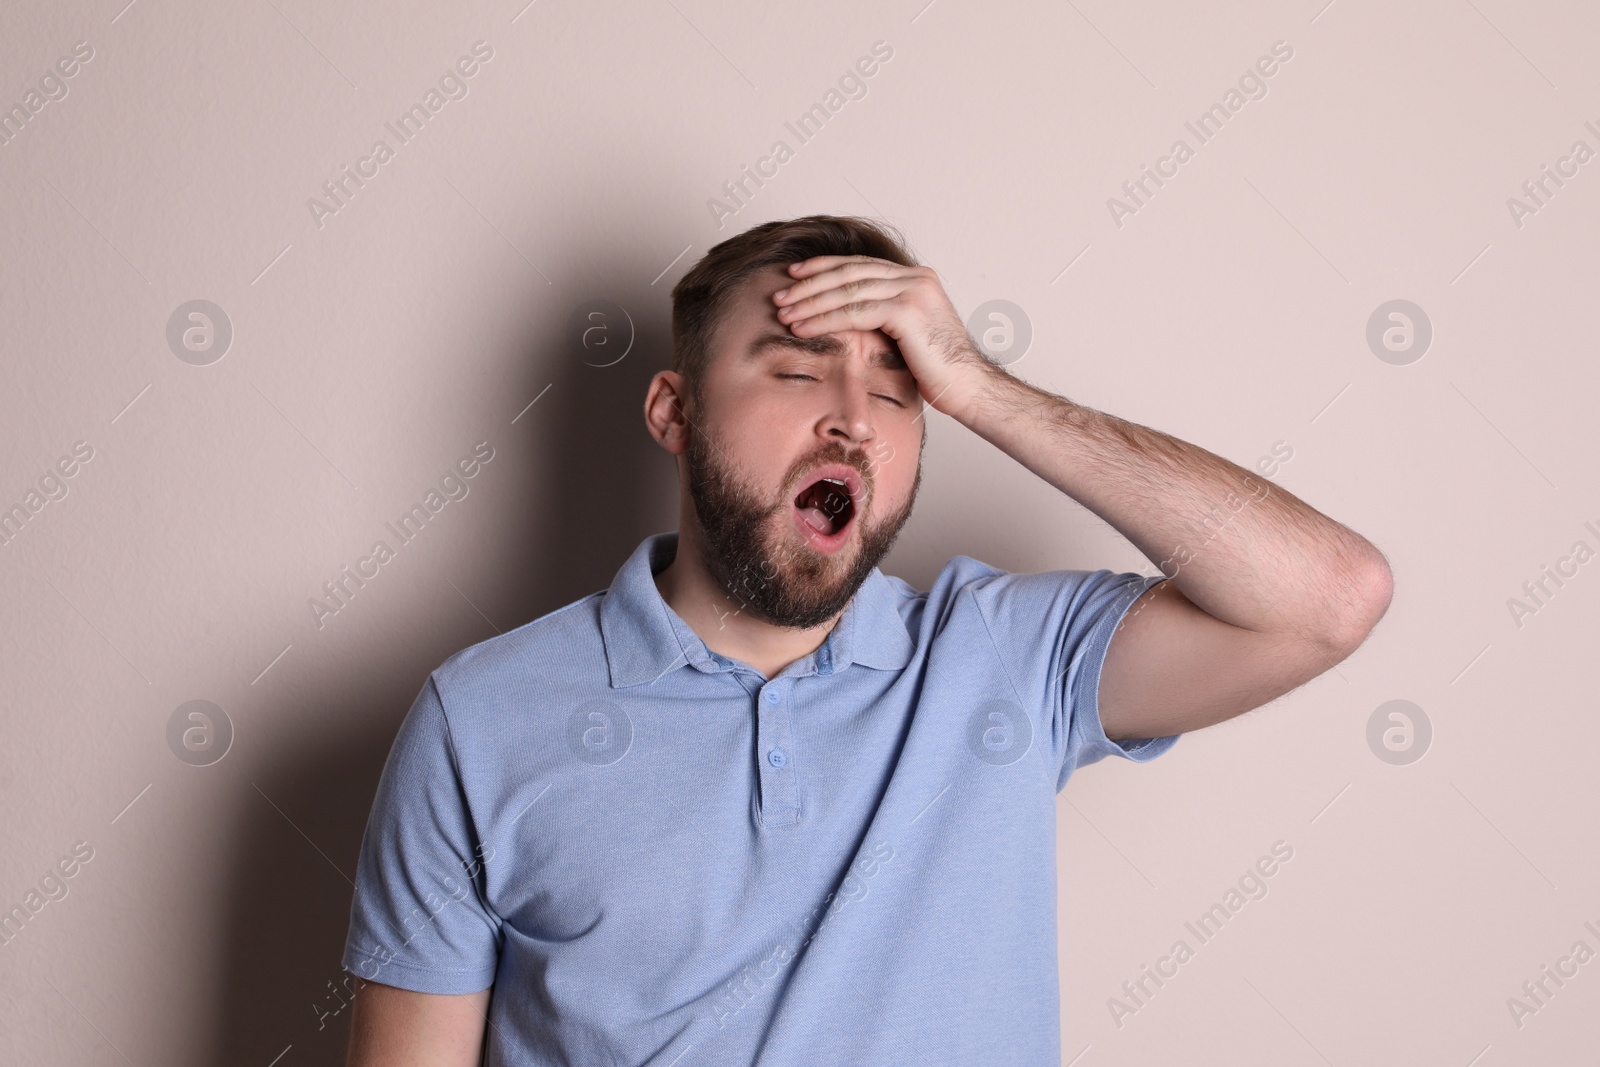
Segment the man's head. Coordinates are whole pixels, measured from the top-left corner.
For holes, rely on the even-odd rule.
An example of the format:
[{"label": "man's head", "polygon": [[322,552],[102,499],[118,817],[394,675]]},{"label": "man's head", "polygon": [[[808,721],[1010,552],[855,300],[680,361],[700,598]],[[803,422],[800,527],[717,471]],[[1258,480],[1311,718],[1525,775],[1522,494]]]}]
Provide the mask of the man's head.
[{"label": "man's head", "polygon": [[705,567],[740,609],[780,626],[808,629],[835,617],[890,548],[913,508],[926,426],[917,385],[893,341],[880,331],[848,331],[801,339],[778,320],[772,294],[790,283],[787,264],[820,255],[866,255],[910,266],[916,263],[897,235],[882,225],[855,217],[810,216],[763,224],[714,246],[674,288],[672,369],[655,375],[645,407],[650,431],[668,451],[681,457],[683,511],[679,544],[697,544]]}]

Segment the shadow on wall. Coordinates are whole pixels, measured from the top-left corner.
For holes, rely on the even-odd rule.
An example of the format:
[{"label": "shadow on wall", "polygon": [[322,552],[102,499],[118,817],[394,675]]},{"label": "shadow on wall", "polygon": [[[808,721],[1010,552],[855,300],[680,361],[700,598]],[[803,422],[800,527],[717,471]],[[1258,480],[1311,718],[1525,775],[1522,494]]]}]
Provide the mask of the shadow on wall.
[{"label": "shadow on wall", "polygon": [[[341,963],[363,830],[393,737],[428,673],[452,653],[495,635],[479,614],[464,605],[440,618],[395,618],[382,625],[391,639],[384,656],[364,662],[328,656],[320,673],[297,679],[296,690],[312,707],[296,706],[293,717],[328,725],[304,734],[296,752],[257,776],[243,799],[229,886],[231,900],[222,956],[223,1002],[208,1063],[260,1067],[293,1067],[344,1065],[351,1011],[324,1016],[349,999]],[[503,396],[532,398],[550,384],[550,392],[505,435],[505,451],[520,455],[541,491],[526,493],[496,551],[474,554],[469,564],[479,573],[471,598],[497,626],[507,631],[610,584],[617,570],[645,535],[677,527],[674,463],[649,437],[641,416],[649,376],[668,365],[671,338],[663,292],[640,283],[623,292],[602,282],[559,287],[542,308],[573,309],[604,296],[629,310],[636,332],[632,348],[620,362],[583,352],[563,313],[530,321],[515,380],[503,382]],[[594,278],[631,277],[632,267],[597,264]]]}]

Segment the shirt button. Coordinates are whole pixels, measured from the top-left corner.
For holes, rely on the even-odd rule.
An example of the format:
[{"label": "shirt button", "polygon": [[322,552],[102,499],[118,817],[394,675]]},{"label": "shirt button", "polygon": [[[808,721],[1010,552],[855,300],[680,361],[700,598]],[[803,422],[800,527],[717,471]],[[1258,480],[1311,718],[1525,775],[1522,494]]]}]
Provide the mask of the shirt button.
[{"label": "shirt button", "polygon": [[774,749],[769,752],[769,761],[774,767],[779,768],[783,767],[787,760],[786,754],[780,749]]},{"label": "shirt button", "polygon": [[766,698],[769,703],[776,704],[781,703],[781,693],[774,689],[768,689],[766,692]]}]

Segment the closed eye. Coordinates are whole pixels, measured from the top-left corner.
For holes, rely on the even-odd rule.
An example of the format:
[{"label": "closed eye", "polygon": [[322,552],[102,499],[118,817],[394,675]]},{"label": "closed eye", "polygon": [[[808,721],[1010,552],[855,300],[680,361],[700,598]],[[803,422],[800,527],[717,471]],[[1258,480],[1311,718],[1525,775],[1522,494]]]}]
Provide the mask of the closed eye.
[{"label": "closed eye", "polygon": [[[819,380],[813,376],[803,374],[785,373],[779,373],[774,376],[781,379],[792,379],[814,381]],[[904,408],[905,404],[896,397],[884,394],[873,394],[873,395],[886,400],[898,407]]]}]

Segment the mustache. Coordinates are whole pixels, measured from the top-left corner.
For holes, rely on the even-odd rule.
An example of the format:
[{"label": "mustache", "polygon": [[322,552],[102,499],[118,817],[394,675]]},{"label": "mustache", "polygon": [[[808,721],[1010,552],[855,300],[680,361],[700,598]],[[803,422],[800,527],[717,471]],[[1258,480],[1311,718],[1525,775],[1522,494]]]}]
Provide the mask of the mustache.
[{"label": "mustache", "polygon": [[774,508],[786,507],[795,494],[805,487],[801,482],[808,472],[823,464],[838,463],[854,468],[860,477],[862,488],[862,498],[858,503],[858,510],[864,510],[874,495],[874,488],[871,462],[865,450],[858,447],[851,450],[836,442],[832,442],[792,464],[783,479],[783,491],[788,494]]}]

